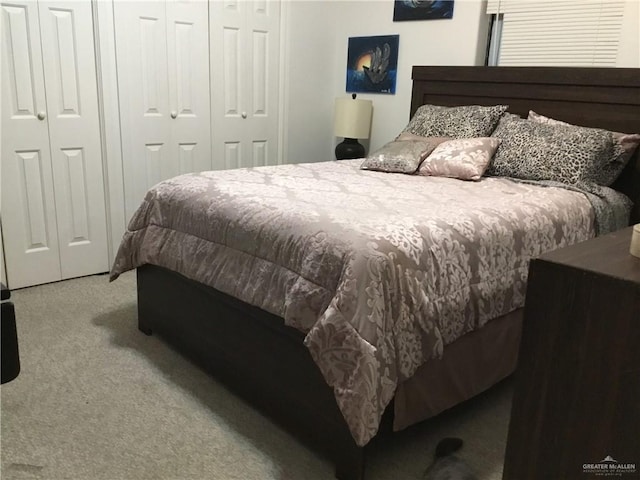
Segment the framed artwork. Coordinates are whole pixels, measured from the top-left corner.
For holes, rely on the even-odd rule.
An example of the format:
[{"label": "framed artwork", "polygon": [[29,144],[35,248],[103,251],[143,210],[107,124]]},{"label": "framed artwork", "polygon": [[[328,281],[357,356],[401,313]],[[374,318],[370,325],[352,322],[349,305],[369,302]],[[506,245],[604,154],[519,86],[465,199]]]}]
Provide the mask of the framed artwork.
[{"label": "framed artwork", "polygon": [[453,15],[454,0],[395,0],[393,21],[429,20],[438,19],[451,19]]},{"label": "framed artwork", "polygon": [[346,90],[350,93],[380,93],[395,94],[398,57],[399,35],[388,35],[385,36],[349,37],[348,48]]}]

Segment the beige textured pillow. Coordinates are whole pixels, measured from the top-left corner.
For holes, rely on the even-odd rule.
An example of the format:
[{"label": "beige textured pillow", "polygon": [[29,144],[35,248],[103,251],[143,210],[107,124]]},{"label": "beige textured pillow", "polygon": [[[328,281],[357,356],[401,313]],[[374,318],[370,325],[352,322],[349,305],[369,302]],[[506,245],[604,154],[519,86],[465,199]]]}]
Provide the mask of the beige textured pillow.
[{"label": "beige textured pillow", "polygon": [[487,168],[496,150],[500,144],[501,140],[494,137],[479,137],[475,138],[455,139],[444,142],[437,146],[434,150],[423,162],[418,171],[418,175],[439,176],[455,178],[465,180],[479,180]]},{"label": "beige textured pillow", "polygon": [[393,141],[386,144],[381,148],[368,156],[361,165],[360,169],[373,170],[394,173],[404,173],[411,174],[415,172],[420,164],[434,149],[442,141],[439,139],[424,138],[420,140]]}]

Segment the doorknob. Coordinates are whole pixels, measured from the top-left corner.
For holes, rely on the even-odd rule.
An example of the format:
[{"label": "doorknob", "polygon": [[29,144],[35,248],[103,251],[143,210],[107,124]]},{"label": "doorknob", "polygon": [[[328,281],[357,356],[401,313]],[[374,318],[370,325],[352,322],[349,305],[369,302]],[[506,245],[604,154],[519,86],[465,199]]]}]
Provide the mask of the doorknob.
[{"label": "doorknob", "polygon": [[172,119],[178,118],[177,117],[178,113],[175,111],[171,111],[170,115]]},{"label": "doorknob", "polygon": [[247,114],[246,112],[242,112],[241,116],[244,120],[245,119],[247,118]]},{"label": "doorknob", "polygon": [[43,120],[47,117],[46,116],[45,112],[41,112],[43,111],[39,112],[38,111],[37,118],[42,121]]}]

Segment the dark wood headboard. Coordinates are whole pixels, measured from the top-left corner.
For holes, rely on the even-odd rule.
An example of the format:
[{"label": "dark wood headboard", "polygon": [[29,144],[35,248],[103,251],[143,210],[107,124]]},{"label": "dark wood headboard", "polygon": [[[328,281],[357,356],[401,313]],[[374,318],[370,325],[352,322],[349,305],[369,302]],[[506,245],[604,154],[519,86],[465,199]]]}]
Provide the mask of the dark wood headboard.
[{"label": "dark wood headboard", "polygon": [[[506,67],[414,66],[412,71],[413,87],[411,107],[411,116],[423,103],[448,106],[509,104],[509,111],[526,118],[529,110],[560,120],[579,125],[629,133],[640,133],[640,69],[630,68],[531,67]],[[640,148],[613,187],[629,196],[635,204],[631,223],[640,222]]]}]

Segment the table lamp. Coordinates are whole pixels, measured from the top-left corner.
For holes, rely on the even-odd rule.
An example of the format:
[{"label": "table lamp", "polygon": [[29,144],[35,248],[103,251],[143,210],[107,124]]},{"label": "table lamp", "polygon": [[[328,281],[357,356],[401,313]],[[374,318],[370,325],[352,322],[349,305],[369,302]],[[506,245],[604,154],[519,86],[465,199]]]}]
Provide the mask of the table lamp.
[{"label": "table lamp", "polygon": [[352,94],[352,98],[336,98],[335,105],[334,132],[336,136],[344,137],[344,141],[338,144],[335,149],[336,160],[362,158],[366,155],[364,147],[357,140],[369,138],[372,114],[372,100],[366,100],[356,99],[356,94]]}]

